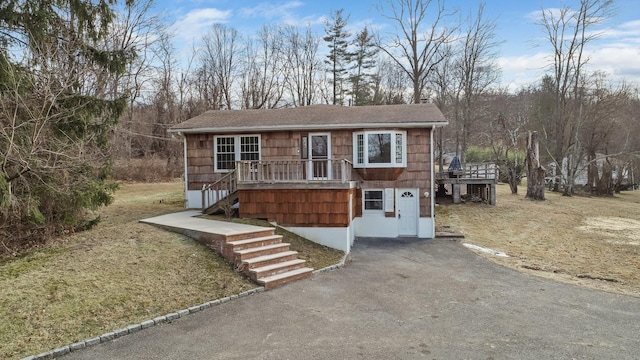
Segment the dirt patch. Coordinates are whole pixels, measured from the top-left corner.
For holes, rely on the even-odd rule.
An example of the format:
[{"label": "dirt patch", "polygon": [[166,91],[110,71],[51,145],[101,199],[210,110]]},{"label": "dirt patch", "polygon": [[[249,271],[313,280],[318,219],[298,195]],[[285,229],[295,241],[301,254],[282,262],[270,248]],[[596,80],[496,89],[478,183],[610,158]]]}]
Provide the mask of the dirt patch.
[{"label": "dirt patch", "polygon": [[535,202],[524,199],[523,195],[511,195],[507,185],[497,185],[497,206],[483,204],[443,205],[436,207],[436,226],[446,225],[459,230],[465,235],[465,242],[506,253],[510,258],[501,258],[486,254],[479,254],[497,263],[532,274],[593,288],[640,297],[640,211],[640,192],[626,192],[609,198],[565,197],[558,193],[546,192],[547,201]]},{"label": "dirt patch", "polygon": [[617,217],[592,217],[585,220],[585,225],[577,227],[578,230],[603,236],[606,241],[615,244],[640,246],[640,221],[633,219]]}]

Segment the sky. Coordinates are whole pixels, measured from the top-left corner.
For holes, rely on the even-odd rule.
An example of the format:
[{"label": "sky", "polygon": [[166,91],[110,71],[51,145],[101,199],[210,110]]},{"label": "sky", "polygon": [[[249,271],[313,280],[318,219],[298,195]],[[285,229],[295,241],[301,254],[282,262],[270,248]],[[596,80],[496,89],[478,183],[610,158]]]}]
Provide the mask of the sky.
[{"label": "sky", "polygon": [[[303,26],[311,24],[320,37],[324,35],[324,23],[335,10],[342,9],[345,15],[349,15],[348,30],[354,33],[366,26],[375,29],[383,37],[395,32],[394,24],[382,16],[376,6],[384,3],[384,0],[284,0],[280,1],[210,0],[157,0],[157,7],[172,25],[176,35],[174,44],[179,51],[186,52],[196,46],[202,35],[215,23],[221,23],[234,28],[244,35],[253,35],[262,24],[285,24]],[[567,6],[576,9],[578,0],[485,0],[485,17],[496,21],[497,61],[502,70],[500,86],[513,91],[538,81],[547,68],[551,48],[544,40],[543,29],[535,23],[542,9],[555,9]],[[640,0],[614,0],[615,15],[596,29],[602,32],[601,37],[587,48],[589,69],[605,71],[614,82],[624,81],[640,85]],[[457,9],[460,18],[476,13],[481,0],[445,0],[446,8]]]}]

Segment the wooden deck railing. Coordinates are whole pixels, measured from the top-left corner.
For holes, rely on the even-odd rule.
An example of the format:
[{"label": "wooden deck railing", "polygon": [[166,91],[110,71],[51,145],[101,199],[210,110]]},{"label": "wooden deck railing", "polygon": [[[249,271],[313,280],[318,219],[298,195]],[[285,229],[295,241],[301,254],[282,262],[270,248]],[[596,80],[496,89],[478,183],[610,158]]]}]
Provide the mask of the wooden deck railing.
[{"label": "wooden deck railing", "polygon": [[299,183],[322,182],[339,182],[344,183],[351,180],[352,167],[352,163],[345,159],[336,160],[330,159],[325,160],[282,160],[260,161],[241,161],[236,163],[237,177],[238,183]]},{"label": "wooden deck railing", "polygon": [[437,179],[457,178],[464,179],[493,179],[497,180],[499,177],[499,170],[495,163],[476,163],[472,164],[466,164],[463,170],[457,171],[445,171],[437,173]]},{"label": "wooden deck railing", "polygon": [[202,189],[202,209],[206,209],[212,205],[232,194],[237,190],[237,177],[236,170],[233,170],[214,183],[204,185]]}]

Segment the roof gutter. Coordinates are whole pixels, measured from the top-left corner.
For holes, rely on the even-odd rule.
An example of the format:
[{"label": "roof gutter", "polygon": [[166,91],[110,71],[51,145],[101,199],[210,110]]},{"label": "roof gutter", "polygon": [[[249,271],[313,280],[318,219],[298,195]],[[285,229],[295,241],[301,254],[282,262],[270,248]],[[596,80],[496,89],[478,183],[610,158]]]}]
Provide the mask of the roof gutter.
[{"label": "roof gutter", "polygon": [[290,131],[323,130],[350,129],[373,128],[434,128],[448,125],[448,122],[429,122],[427,123],[422,122],[418,123],[373,123],[351,124],[333,124],[311,125],[290,125],[268,126],[246,127],[214,127],[192,128],[173,128],[166,130],[170,133],[186,134],[193,133],[221,133],[256,132]]}]

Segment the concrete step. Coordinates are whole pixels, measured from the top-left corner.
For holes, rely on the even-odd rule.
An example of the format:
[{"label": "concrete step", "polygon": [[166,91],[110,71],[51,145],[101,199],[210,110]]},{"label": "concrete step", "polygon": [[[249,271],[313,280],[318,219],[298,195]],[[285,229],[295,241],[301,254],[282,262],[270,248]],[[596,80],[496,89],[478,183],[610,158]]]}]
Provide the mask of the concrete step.
[{"label": "concrete step", "polygon": [[278,243],[259,247],[251,248],[235,251],[234,252],[236,260],[242,262],[242,261],[257,257],[279,253],[289,251],[290,243]]},{"label": "concrete step", "polygon": [[265,290],[271,289],[277,286],[281,286],[288,283],[302,279],[307,278],[312,276],[313,270],[312,268],[304,267],[298,269],[258,279],[257,281],[260,285],[264,286]]},{"label": "concrete step", "polygon": [[249,276],[249,270],[252,269],[266,266],[278,263],[297,259],[298,252],[294,251],[287,251],[279,253],[252,258],[242,261],[243,267]]},{"label": "concrete step", "polygon": [[292,260],[278,263],[257,268],[250,269],[250,278],[255,281],[262,278],[297,269],[304,267],[306,260],[297,259],[296,260]]},{"label": "concrete step", "polygon": [[271,236],[266,236],[228,242],[227,242],[226,246],[230,247],[233,251],[237,251],[252,248],[269,245],[280,243],[282,242],[282,235],[269,235]]},{"label": "concrete step", "polygon": [[275,228],[267,228],[265,229],[261,229],[253,231],[245,231],[234,234],[227,234],[225,239],[227,243],[232,242],[249,239],[253,238],[270,236],[275,234]]}]

